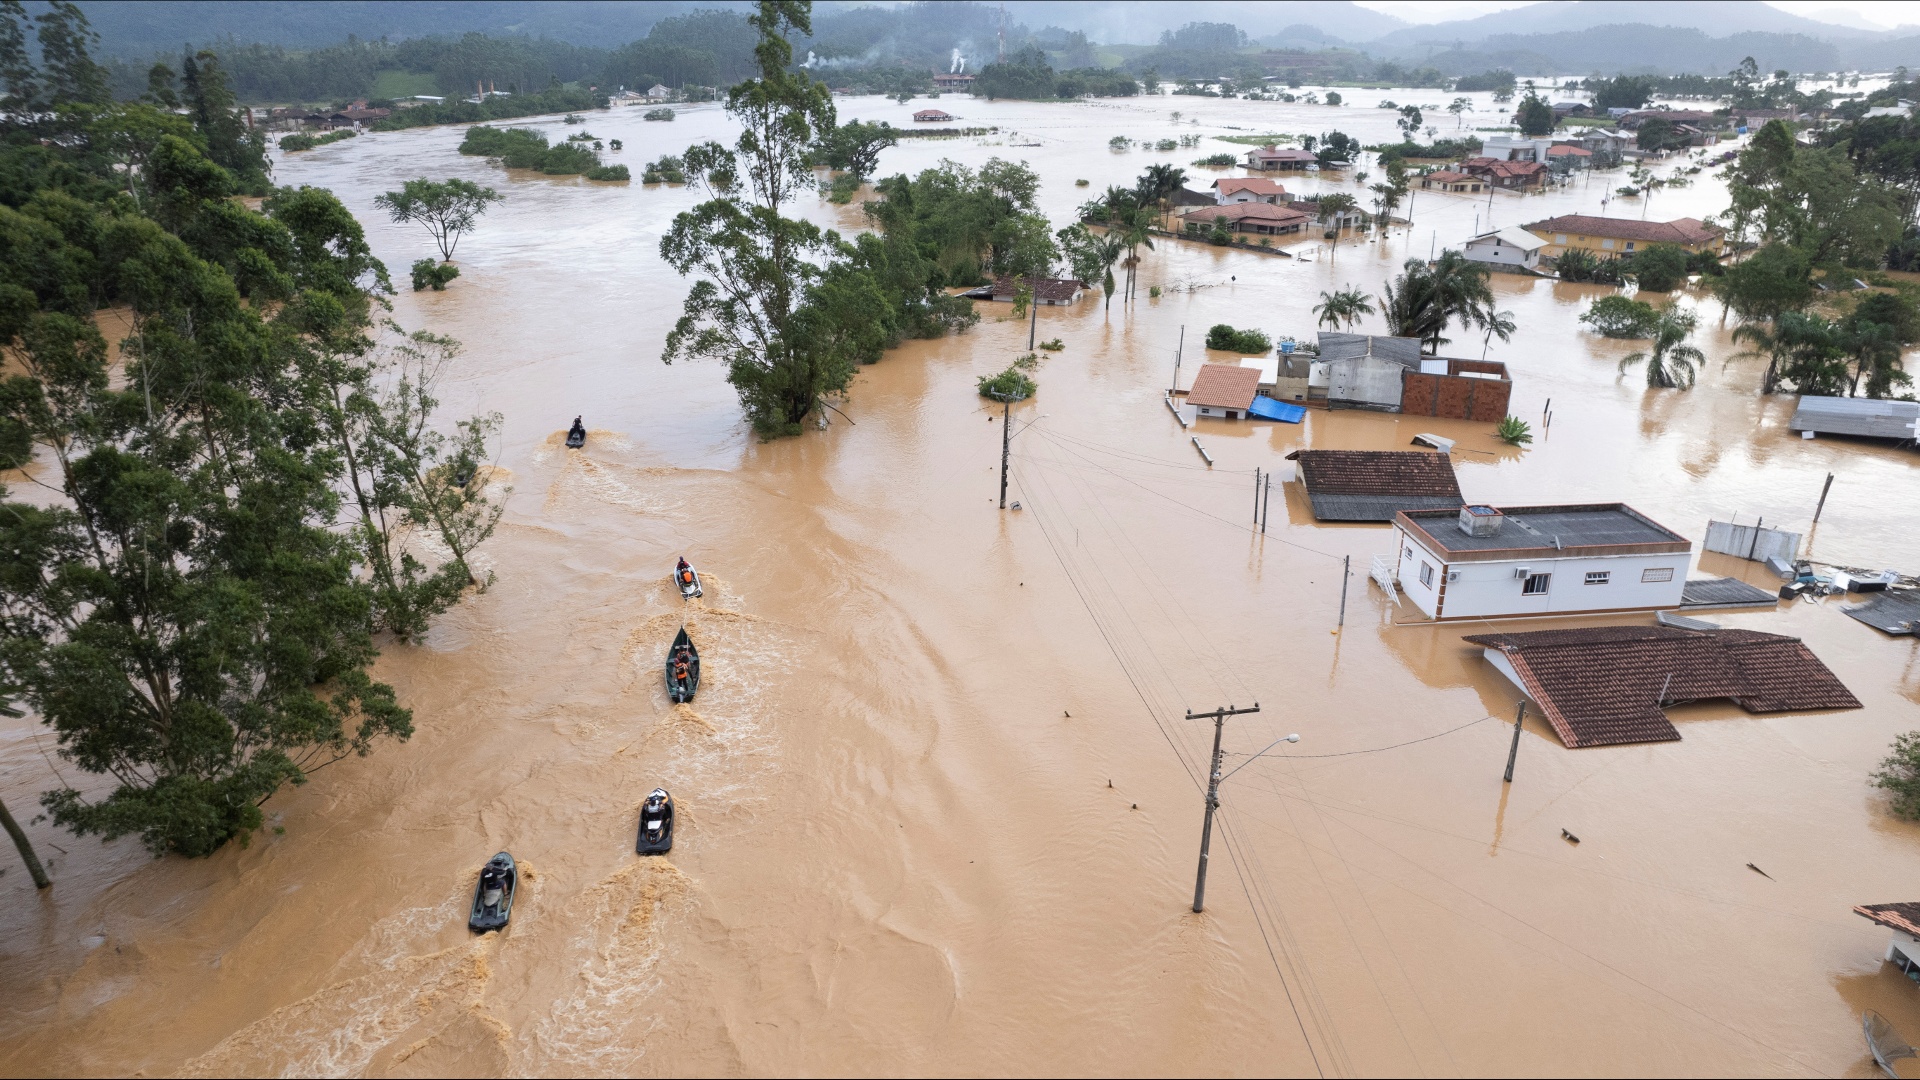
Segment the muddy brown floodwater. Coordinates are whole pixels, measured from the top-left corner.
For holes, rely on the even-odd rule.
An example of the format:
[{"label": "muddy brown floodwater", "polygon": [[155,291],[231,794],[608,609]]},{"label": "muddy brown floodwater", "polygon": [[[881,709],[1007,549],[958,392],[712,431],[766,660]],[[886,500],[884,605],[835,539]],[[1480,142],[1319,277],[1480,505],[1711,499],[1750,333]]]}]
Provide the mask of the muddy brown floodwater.
[{"label": "muddy brown floodwater", "polygon": [[[1866,704],[1860,711],[1752,717],[1724,703],[1675,709],[1683,742],[1571,752],[1529,721],[1511,787],[1502,776],[1516,693],[1459,638],[1483,625],[1412,626],[1363,575],[1385,528],[1316,526],[1289,484],[1264,537],[1248,529],[1255,467],[1290,480],[1292,448],[1402,448],[1417,430],[1458,437],[1461,486],[1476,501],[1622,499],[1698,540],[1710,516],[1804,528],[1826,472],[1838,474],[1811,549],[1832,561],[1915,568],[1920,517],[1913,453],[1789,433],[1790,398],[1761,399],[1715,303],[1698,296],[1708,366],[1692,393],[1651,392],[1615,364],[1633,345],[1583,334],[1574,319],[1596,289],[1497,274],[1494,287],[1521,330],[1490,353],[1513,369],[1515,414],[1553,426],[1522,452],[1468,422],[1314,411],[1302,426],[1203,421],[1208,470],[1160,402],[1183,324],[1189,377],[1213,322],[1307,335],[1319,291],[1351,283],[1374,292],[1397,264],[1483,227],[1599,208],[1607,177],[1540,197],[1416,195],[1412,224],[1385,243],[1292,244],[1293,259],[1163,240],[1141,265],[1139,301],[1041,311],[1039,336],[1064,340],[1016,417],[1012,512],[995,509],[1000,426],[973,386],[1025,348],[1027,329],[995,304],[966,336],[907,344],[858,376],[846,421],[767,445],[750,438],[719,368],[658,362],[684,288],[655,245],[694,192],[514,174],[457,154],[458,128],[368,135],[277,161],[279,181],[330,187],[364,218],[377,253],[397,271],[428,252],[426,236],[382,222],[371,198],[416,174],[481,179],[509,196],[460,247],[461,276],[447,292],[400,295],[396,318],[467,343],[444,394],[448,418],[496,408],[507,417],[499,478],[514,485],[506,520],[481,556],[499,581],[446,616],[421,646],[387,645],[377,668],[415,712],[415,737],[329,768],[267,804],[271,828],[206,860],[151,860],[137,847],[32,829],[57,883],[42,896],[0,852],[0,1070],[10,1075],[1229,1074],[1338,1075],[1870,1074],[1857,1019],[1870,1006],[1920,1036],[1916,989],[1879,962],[1887,933],[1849,913],[1853,903],[1920,899],[1920,829],[1892,820],[1866,777],[1896,733],[1920,726],[1920,642],[1882,637],[1825,603],[1719,616],[1723,623],[1802,636]],[[1344,129],[1372,143],[1392,131],[1387,111],[1169,98],[1064,105],[943,101],[962,118],[1020,134],[900,145],[882,158],[888,172],[1002,156],[1030,161],[1057,226],[1091,190],[1217,149],[1112,153],[1108,138]],[[1257,703],[1225,733],[1232,765],[1290,731],[1303,739],[1226,781],[1206,914],[1189,912],[1210,730],[1183,711]],[[631,166],[730,130],[708,105],[666,124],[596,113],[585,124]],[[74,773],[30,720],[0,729],[0,793],[17,812]],[[479,864],[503,848],[527,870],[509,931],[472,938],[463,911]],[[683,815],[671,858],[632,855],[637,804],[655,784],[671,788]],[[657,665],[684,620],[707,666],[697,703],[669,705]],[[1724,191],[1708,175],[1653,196],[1655,218],[1718,210]],[[668,577],[682,552],[705,574],[706,600],[682,605]],[[910,124],[908,104],[842,100],[841,116]],[[1705,555],[1695,570],[1764,580],[1751,564]],[[1356,560],[1343,633],[1334,633],[1346,555]],[[559,445],[575,413],[592,431],[583,452]],[[850,228],[858,211],[817,203],[807,213]]]}]

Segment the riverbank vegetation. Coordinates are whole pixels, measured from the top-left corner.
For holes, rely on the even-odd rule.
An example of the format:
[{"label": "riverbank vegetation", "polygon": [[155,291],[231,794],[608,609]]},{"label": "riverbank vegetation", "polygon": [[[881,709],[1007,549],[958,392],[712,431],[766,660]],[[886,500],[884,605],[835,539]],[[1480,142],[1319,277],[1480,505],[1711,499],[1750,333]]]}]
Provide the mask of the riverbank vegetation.
[{"label": "riverbank vegetation", "polygon": [[1130,74],[1112,69],[1085,67],[1056,72],[1047,59],[1046,53],[1034,45],[1019,50],[1006,59],[988,65],[980,71],[973,86],[974,93],[992,99],[1058,100],[1084,97],[1127,97],[1141,93],[1140,83]]},{"label": "riverbank vegetation", "polygon": [[630,178],[625,165],[606,166],[587,144],[593,137],[583,133],[551,147],[544,133],[524,128],[499,129],[479,124],[468,129],[458,149],[462,154],[487,157],[509,168],[532,169],[548,175],[584,175],[591,180],[626,180]]},{"label": "riverbank vegetation", "polygon": [[[49,488],[0,512],[0,705],[31,711],[52,729],[62,760],[109,783],[48,791],[41,804],[56,823],[85,835],[138,837],[154,854],[206,855],[260,827],[267,799],[330,763],[411,734],[411,715],[370,672],[377,631],[411,639],[469,587],[468,553],[492,530],[495,513],[483,487],[456,490],[452,479],[485,460],[497,418],[477,417],[446,438],[435,434],[432,379],[452,356],[451,342],[390,333],[380,317],[391,285],[352,214],[329,191],[267,187],[258,211],[236,199],[266,174],[261,144],[220,101],[219,66],[202,53],[185,72],[185,114],[171,111],[172,74],[155,74],[151,102],[110,104],[81,9],[59,4],[30,24],[17,4],[0,7],[0,41],[13,43],[0,139],[0,337],[11,363],[0,389],[0,443],[18,462],[31,453],[43,464],[29,481]],[[132,329],[114,349],[94,322],[97,310],[119,309]],[[430,566],[405,537],[431,535],[455,554]],[[24,49],[38,29],[40,65]]]},{"label": "riverbank vegetation", "polygon": [[349,128],[336,130],[322,134],[314,134],[299,132],[282,137],[277,143],[282,152],[299,152],[353,138],[359,133]]}]

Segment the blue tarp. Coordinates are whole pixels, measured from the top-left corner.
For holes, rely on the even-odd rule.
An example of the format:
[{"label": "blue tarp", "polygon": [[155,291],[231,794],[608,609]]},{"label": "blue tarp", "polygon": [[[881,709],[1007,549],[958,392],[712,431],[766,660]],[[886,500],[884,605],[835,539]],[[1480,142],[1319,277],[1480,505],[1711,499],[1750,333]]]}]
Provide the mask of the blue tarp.
[{"label": "blue tarp", "polygon": [[1289,423],[1299,423],[1303,421],[1307,410],[1302,406],[1285,403],[1261,396],[1256,396],[1248,410],[1249,415]]}]

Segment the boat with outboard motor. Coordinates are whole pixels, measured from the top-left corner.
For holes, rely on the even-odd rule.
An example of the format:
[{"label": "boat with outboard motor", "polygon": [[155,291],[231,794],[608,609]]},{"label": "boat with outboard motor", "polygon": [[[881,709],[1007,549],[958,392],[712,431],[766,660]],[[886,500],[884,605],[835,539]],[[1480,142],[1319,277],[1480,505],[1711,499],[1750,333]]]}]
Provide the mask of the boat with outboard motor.
[{"label": "boat with outboard motor", "polygon": [[671,850],[674,819],[674,807],[672,797],[664,788],[655,788],[643,803],[640,813],[640,823],[635,852],[643,855],[666,854]]},{"label": "boat with outboard motor", "polygon": [[507,852],[503,851],[496,854],[484,867],[476,884],[470,914],[469,927],[472,932],[482,933],[500,930],[508,924],[517,888],[517,868],[512,856]]},{"label": "boat with outboard motor", "polygon": [[583,446],[586,440],[586,432],[580,416],[576,416],[566,436],[565,445],[569,448],[579,448]]},{"label": "boat with outboard motor", "polygon": [[694,647],[684,626],[682,626],[672,644],[665,665],[666,686],[669,698],[676,703],[692,702],[697,689],[700,676],[700,662],[698,652]]},{"label": "boat with outboard motor", "polygon": [[675,581],[684,599],[690,599],[703,596],[703,591],[697,570],[682,556],[678,561],[674,575]]}]

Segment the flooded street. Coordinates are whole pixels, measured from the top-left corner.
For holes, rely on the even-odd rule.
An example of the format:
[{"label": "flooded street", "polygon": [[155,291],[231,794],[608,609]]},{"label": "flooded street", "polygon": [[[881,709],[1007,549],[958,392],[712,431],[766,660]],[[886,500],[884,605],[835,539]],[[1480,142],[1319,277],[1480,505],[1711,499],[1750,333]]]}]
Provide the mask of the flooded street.
[{"label": "flooded street", "polygon": [[[1365,578],[1387,528],[1316,525],[1296,484],[1277,490],[1266,534],[1250,527],[1256,467],[1291,481],[1297,448],[1402,449],[1418,431],[1456,437],[1459,484],[1474,502],[1624,501],[1695,541],[1695,572],[1772,584],[1758,564],[1698,552],[1709,517],[1806,531],[1827,472],[1837,473],[1810,551],[1835,563],[1920,570],[1920,456],[1787,431],[1795,399],[1756,395],[1764,363],[1738,359],[1718,303],[1696,293],[1707,364],[1692,392],[1653,391],[1617,361],[1645,343],[1599,339],[1574,321],[1599,288],[1496,273],[1492,287],[1520,329],[1488,354],[1511,368],[1514,413],[1535,425],[1531,448],[1506,447],[1484,423],[1313,410],[1303,425],[1204,421],[1184,432],[1162,404],[1183,325],[1187,381],[1215,322],[1306,338],[1322,289],[1379,290],[1400,264],[1483,229],[1600,210],[1621,170],[1543,196],[1415,194],[1411,223],[1383,243],[1301,241],[1291,259],[1156,237],[1131,307],[1098,297],[1038,314],[1038,339],[1062,338],[1016,417],[1009,512],[996,510],[1001,424],[974,384],[1026,350],[1028,326],[991,302],[967,334],[907,343],[858,375],[844,421],[764,445],[747,430],[721,367],[658,361],[688,285],[658,258],[658,237],[698,192],[513,173],[456,152],[460,128],[375,134],[276,160],[277,182],[334,189],[397,278],[430,250],[424,231],[387,223],[371,200],[415,175],[468,177],[507,195],[458,249],[461,277],[444,292],[400,293],[393,317],[466,344],[442,392],[443,416],[506,415],[497,482],[514,488],[503,523],[477,560],[498,582],[454,608],[417,647],[387,643],[376,671],[414,712],[415,737],[329,767],[265,805],[270,828],[205,860],[151,860],[139,846],[29,828],[56,881],[42,896],[11,860],[0,880],[0,1073],[15,1075],[1177,1074],[1182,1075],[1872,1075],[1858,1021],[1867,1007],[1920,1036],[1920,994],[1880,960],[1888,933],[1851,913],[1853,904],[1920,899],[1920,827],[1893,819],[1867,777],[1897,733],[1920,727],[1920,638],[1886,638],[1823,602],[1709,615],[1721,624],[1800,636],[1865,705],[1860,711],[1750,716],[1726,701],[1670,709],[1683,742],[1572,751],[1529,718],[1513,785],[1501,783],[1517,693],[1461,635],[1610,621],[1426,625]],[[1114,152],[1108,139],[1342,130],[1373,144],[1393,135],[1394,112],[1181,97],[1046,105],[945,97],[939,104],[994,137],[906,141],[881,155],[882,175],[998,156],[1030,162],[1056,229],[1107,185],[1232,147]],[[1300,739],[1224,783],[1205,915],[1189,911],[1212,727],[1186,712],[1259,704],[1226,724],[1229,769],[1288,732]],[[588,116],[630,168],[733,130],[716,105],[646,124],[635,108]],[[20,818],[74,770],[33,721],[0,721],[0,795]],[[505,848],[526,876],[508,932],[473,938],[462,919],[479,865]],[[680,823],[670,858],[632,854],[638,804],[656,784],[674,792]],[[697,702],[669,704],[659,664],[683,619],[706,665]],[[1651,196],[1655,220],[1719,211],[1725,189],[1709,173]],[[851,97],[839,116],[908,126],[916,103]],[[668,575],[681,553],[701,568],[707,596],[683,605]],[[807,215],[847,231],[861,212],[817,201]],[[1312,176],[1280,179],[1297,194],[1358,187]],[[1400,103],[1445,104],[1441,91],[1384,91]],[[591,432],[582,452],[561,446],[576,413]],[[1615,199],[1606,213],[1639,217],[1642,199]],[[1190,188],[1235,174],[1188,167]],[[1502,115],[1483,93],[1468,124]],[[582,125],[525,121],[555,138]],[[1465,333],[1442,354],[1478,356]]]}]

